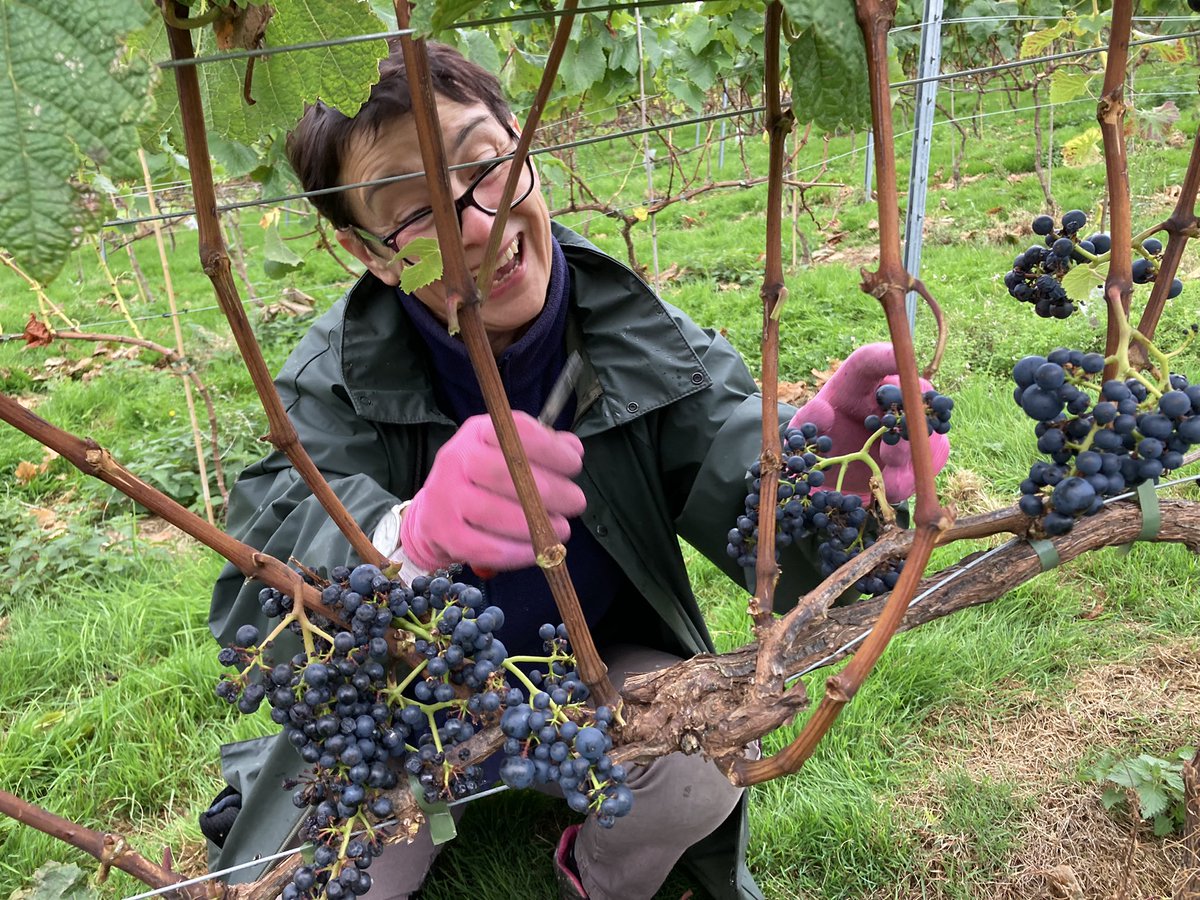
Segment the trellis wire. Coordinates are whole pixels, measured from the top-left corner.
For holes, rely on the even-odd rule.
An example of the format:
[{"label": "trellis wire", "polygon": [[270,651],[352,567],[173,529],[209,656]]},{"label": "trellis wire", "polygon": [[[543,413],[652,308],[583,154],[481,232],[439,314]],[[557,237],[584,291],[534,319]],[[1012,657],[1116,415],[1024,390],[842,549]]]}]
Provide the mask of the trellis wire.
[{"label": "trellis wire", "polygon": [[[792,178],[805,172],[824,167],[831,162],[855,156],[860,153],[871,153],[871,144],[863,148],[856,148],[824,158],[820,161],[797,168],[785,173],[785,178]],[[934,127],[997,116],[1010,116],[1014,113],[1036,109],[1035,105],[987,112],[983,112],[955,118],[947,118],[933,121]],[[1196,97],[1195,91],[1154,91],[1154,95],[1163,97],[1182,96]],[[1084,103],[1095,103],[1094,98],[1084,97],[1052,104],[1054,107]],[[604,213],[599,213],[578,223],[580,226],[605,217]],[[637,202],[626,206],[614,207],[614,211],[623,212],[636,208]],[[895,133],[898,139],[914,134],[915,128]],[[746,184],[746,188],[753,188],[759,185]]]},{"label": "trellis wire", "polygon": [[[363,34],[281,46],[256,48],[195,57],[184,60],[162,60],[155,63],[159,68],[166,69],[210,63],[249,59],[289,52],[331,48],[400,37],[416,33],[412,28]],[[446,27],[446,31],[458,31],[512,22],[556,18],[564,13],[560,10],[544,10],[462,22]],[[578,9],[575,13],[594,13],[669,6],[684,6],[680,0],[643,0],[633,3],[615,3]],[[945,21],[945,24],[965,24],[995,21],[1028,21],[1061,20],[1062,16],[990,16],[986,17],[963,17]],[[1134,21],[1149,22],[1192,21],[1191,17],[1181,16],[1135,17]],[[921,23],[892,27],[890,34],[921,27]]]},{"label": "trellis wire", "polygon": [[[298,847],[263,856],[219,870],[169,885],[123,898],[123,900],[144,900],[177,891],[183,888],[206,882],[222,876],[286,858],[313,848],[312,843],[306,843]],[[449,808],[465,804],[510,790],[507,785],[502,784],[493,788],[446,803]],[[398,824],[398,820],[390,819],[376,824],[375,828],[385,828]],[[351,834],[355,837],[365,834],[365,829]]]},{"label": "trellis wire", "polygon": [[[720,112],[715,112],[640,128],[631,129],[615,133],[599,135],[531,149],[529,155],[539,155],[622,139],[684,126],[762,112],[764,107],[759,105]],[[358,182],[310,191],[292,193],[276,197],[218,205],[217,212],[226,212],[246,208],[275,205],[285,202],[339,193],[360,188],[397,183],[425,176],[423,172],[414,172],[384,178]],[[155,216],[144,216],[110,220],[103,223],[104,227],[112,227],[152,221],[156,219],[185,217],[194,214],[194,208]],[[478,161],[447,166],[452,171],[477,166]],[[511,154],[495,158],[501,160],[511,158]]]},{"label": "trellis wire", "polygon": [[[328,48],[412,35],[416,33],[414,29],[395,30],[273,47],[257,48],[178,60],[161,60],[156,65],[162,69],[171,69],[207,63],[256,58],[280,53]],[[543,10],[462,22],[449,26],[445,30],[456,31],[510,22],[558,18],[565,14],[565,10]],[[680,5],[680,0],[641,0],[633,3],[615,3],[576,9],[575,14],[621,11],[633,8],[647,8]]]},{"label": "trellis wire", "polygon": [[[763,111],[762,105],[706,114],[642,128],[630,129],[619,133],[594,136],[530,150],[531,155],[560,151],[695,124],[754,114]],[[1085,48],[1083,49],[1000,63],[989,66],[890,83],[892,88],[901,88],[935,81],[939,82],[1054,61],[1095,55],[1104,52],[1104,48]],[[300,192],[250,201],[218,205],[218,212],[227,212],[239,209],[266,206],[372,186],[395,183],[423,176],[421,172],[389,177],[312,191]],[[109,220],[104,223],[105,227],[135,224],[161,219],[184,217],[194,214],[194,209],[174,213]],[[1130,42],[1130,47],[1184,39],[1200,36],[1200,30],[1157,36]],[[468,163],[449,167],[453,169],[466,167],[475,163]],[[283,52],[284,48],[274,48],[272,52]],[[654,5],[668,5],[656,1]]]},{"label": "trellis wire", "polygon": [[[908,605],[909,610],[933,593],[992,557],[1001,551],[1024,542],[1025,538],[1014,538],[973,559],[913,598]],[[867,629],[838,649],[800,671],[786,678],[785,684],[790,685],[803,676],[832,663],[866,639],[873,629]],[[1200,473],[1159,483],[1153,486],[1156,492],[1168,487],[1188,482],[1200,482]],[[1103,500],[1104,505],[1135,497],[1137,492],[1131,491]]]}]

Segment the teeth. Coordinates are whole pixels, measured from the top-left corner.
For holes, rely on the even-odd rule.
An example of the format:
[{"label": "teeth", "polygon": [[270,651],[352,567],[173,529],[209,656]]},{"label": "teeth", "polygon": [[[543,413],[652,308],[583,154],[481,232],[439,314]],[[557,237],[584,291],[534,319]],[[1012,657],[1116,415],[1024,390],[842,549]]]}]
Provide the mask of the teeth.
[{"label": "teeth", "polygon": [[515,257],[517,250],[517,243],[515,240],[509,247],[502,257],[500,264],[502,266],[507,264]]}]

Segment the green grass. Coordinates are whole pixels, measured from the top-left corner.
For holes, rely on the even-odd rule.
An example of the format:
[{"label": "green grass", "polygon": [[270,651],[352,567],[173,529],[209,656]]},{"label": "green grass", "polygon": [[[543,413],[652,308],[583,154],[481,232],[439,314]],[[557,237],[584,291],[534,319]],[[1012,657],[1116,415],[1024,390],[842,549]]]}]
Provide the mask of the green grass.
[{"label": "green grass", "polygon": [[[1084,671],[1137,657],[1150,645],[1194,644],[1200,632],[1200,573],[1182,547],[1139,545],[1127,556],[1104,550],[1042,575],[996,602],[901,635],[800,775],[753,788],[750,865],[771,900],[879,896],[981,897],[1009,871],[1038,811],[1022,784],[971,771],[961,760],[973,738],[1032,703],[1055,706]],[[219,789],[218,745],[270,729],[263,717],[240,719],[212,696],[218,666],[204,620],[218,561],[199,548],[172,553],[131,535],[132,504],[56,459],[27,484],[13,477],[18,464],[44,458],[35,443],[8,429],[0,433],[0,524],[9,540],[0,572],[12,590],[0,599],[0,787],[93,827],[119,829],[150,857],[168,843],[194,867],[202,866],[196,814]],[[1041,321],[1007,297],[998,278],[1030,239],[1024,228],[1045,202],[1031,167],[1026,113],[989,118],[967,148],[963,185],[951,186],[949,131],[935,139],[922,276],[944,308],[952,334],[937,385],[957,400],[948,477],[978,475],[993,502],[1009,502],[1034,455],[1029,425],[1009,400],[1008,371],[1019,356],[1061,345],[1093,348],[1103,339],[1102,311],[1095,307],[1067,322]],[[29,351],[0,341],[0,388],[24,398],[54,424],[95,438],[136,471],[198,509],[200,492],[181,386],[145,352],[133,360],[98,356],[95,377],[70,377],[50,359],[84,360],[96,347],[62,342]],[[812,188],[798,224],[814,252],[836,231],[845,260],[788,268],[789,300],[782,319],[781,378],[801,381],[861,343],[887,336],[877,303],[860,292],[858,266],[868,264],[876,208],[861,202],[861,156],[837,159],[819,178],[847,189]],[[722,329],[754,368],[758,367],[763,187],[714,193],[667,210],[657,218],[660,264],[687,268],[661,292],[703,325]],[[443,853],[424,896],[537,897],[551,894],[550,850],[569,814],[543,797],[511,796],[471,809],[457,841]],[[214,395],[229,476],[260,451],[264,420],[218,312],[200,310],[181,317],[187,349]],[[1171,203],[1162,190],[1181,179],[1188,150],[1135,143],[1130,160],[1137,224],[1160,221]],[[749,641],[745,594],[690,550],[689,568],[719,650]],[[8,819],[0,819],[0,897],[21,886],[46,858],[81,860],[80,854]],[[51,290],[54,301],[84,324],[117,321],[93,252],[80,252]],[[303,273],[267,283],[255,261],[262,233],[249,215],[243,223],[252,276],[267,303],[288,284],[313,293],[324,310],[345,284],[345,272],[315,251]],[[171,260],[181,307],[212,306],[211,290],[197,263],[194,233],[178,228]],[[1094,209],[1103,168],[1056,168],[1053,189],[1062,208]],[[612,192],[641,152],[613,146],[580,150],[580,169],[598,173],[597,190]],[[264,323],[249,304],[270,367],[276,368],[309,322],[285,317]],[[19,332],[36,300],[13,275],[0,270],[0,329]],[[1163,318],[1161,343],[1175,347],[1198,315],[1200,291],[1191,284]],[[135,245],[155,300],[131,300],[134,316],[160,315],[166,307],[152,246]],[[624,244],[612,220],[567,217],[606,250],[624,259]],[[1076,781],[1097,747],[1054,763],[1064,774],[1052,788],[1100,792]],[[1056,146],[1094,121],[1086,103],[1056,114]],[[109,260],[127,298],[137,296],[126,255],[110,251]],[[1138,747],[1161,754],[1171,751],[1149,717]],[[173,345],[169,319],[140,322],[147,338]],[[918,354],[927,359],[932,349],[929,316],[918,315]],[[632,232],[640,262],[652,259],[648,223]],[[135,892],[134,881],[117,874],[102,891],[113,898]],[[939,549],[933,564],[945,566],[979,545]],[[825,151],[816,140],[804,152],[798,167],[818,165]],[[784,746],[802,722],[766,738],[768,752]],[[620,202],[629,208],[645,202],[636,176]],[[745,153],[761,169],[766,145],[753,138]],[[686,877],[671,881],[660,896],[677,897],[692,884]],[[1200,375],[1194,346],[1180,356],[1180,368]],[[827,148],[831,159],[849,150],[853,139],[840,135]],[[738,161],[731,142],[723,177],[736,177]],[[33,516],[40,507],[54,513],[49,533]],[[815,698],[828,671],[804,679]],[[1186,278],[1199,263],[1191,252],[1181,268]],[[506,836],[502,849],[487,838],[500,827]],[[1184,108],[1185,127],[1194,132],[1195,110]],[[286,233],[301,235],[307,225],[293,221]],[[128,333],[119,321],[101,330]]]}]

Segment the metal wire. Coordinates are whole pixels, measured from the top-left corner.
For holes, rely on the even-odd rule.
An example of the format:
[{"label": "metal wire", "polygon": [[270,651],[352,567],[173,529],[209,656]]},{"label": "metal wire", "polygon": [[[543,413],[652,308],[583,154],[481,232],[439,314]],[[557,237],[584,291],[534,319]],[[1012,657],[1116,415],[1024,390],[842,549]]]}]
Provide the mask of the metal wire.
[{"label": "metal wire", "polygon": [[[288,52],[328,48],[407,36],[415,33],[413,29],[398,30],[350,36],[274,47],[264,47],[209,55],[182,60],[163,60],[156,65],[162,69],[180,68],[202,64],[255,58]],[[461,22],[443,29],[449,31],[458,31],[498,24],[536,19],[554,19],[566,14],[567,10],[544,10]],[[642,0],[632,3],[613,3],[573,10],[576,14],[618,11],[634,8],[649,8],[676,5],[680,5],[679,0]]]},{"label": "metal wire", "polygon": [[[650,126],[622,131],[618,133],[598,135],[531,149],[530,156],[577,148],[650,133],[762,112],[766,107],[758,105],[694,116]],[[217,212],[226,212],[246,208],[273,205],[286,202],[333,194],[371,186],[392,184],[423,177],[424,172],[414,172],[311,191],[299,192],[270,198],[217,205]],[[168,213],[110,220],[103,223],[103,227],[114,227],[190,216],[195,214],[194,208]],[[477,166],[478,161],[448,166],[450,171]],[[510,155],[495,158],[510,159]]]},{"label": "metal wire", "polygon": [[[892,89],[932,82],[937,82],[1016,68],[1065,59],[1078,58],[1108,52],[1108,46],[1067,51],[971,69],[890,83]],[[1129,47],[1134,47],[1200,36],[1200,30],[1175,34],[1161,35],[1129,42]]]},{"label": "metal wire", "polygon": [[[985,561],[1004,550],[1025,542],[1025,538],[1014,538],[965,564],[912,599],[908,605],[909,610],[938,590]],[[789,686],[803,676],[832,663],[866,639],[874,629],[868,629],[823,658],[785,679],[785,685]],[[1153,487],[1156,492],[1168,487],[1189,482],[1200,482],[1200,473],[1159,483]],[[1103,500],[1105,506],[1123,500],[1129,499],[1136,496],[1137,491],[1132,491]]]}]

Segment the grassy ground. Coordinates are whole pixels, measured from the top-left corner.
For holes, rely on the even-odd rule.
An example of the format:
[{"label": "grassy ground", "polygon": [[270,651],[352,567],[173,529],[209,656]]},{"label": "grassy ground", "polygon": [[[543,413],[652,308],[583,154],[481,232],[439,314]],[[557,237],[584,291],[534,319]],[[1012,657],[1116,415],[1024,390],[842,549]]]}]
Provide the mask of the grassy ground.
[{"label": "grassy ground", "polygon": [[[997,602],[900,637],[801,775],[753,789],[750,864],[769,898],[1053,896],[1075,877],[1084,896],[1169,894],[1174,846],[1103,810],[1089,767],[1103,754],[1167,753],[1200,739],[1200,573],[1181,547],[1138,546],[1126,557],[1107,550],[1043,575]],[[0,603],[0,787],[92,826],[122,830],[150,857],[168,844],[189,872],[205,866],[195,816],[219,789],[218,746],[269,730],[265,717],[241,720],[211,695],[218,668],[205,625],[208,589],[220,566],[211,554],[173,539],[104,485],[87,480],[18,434],[0,431],[0,516],[9,549],[0,565],[11,591]],[[1007,297],[999,279],[1043,203],[1028,148],[1028,122],[1011,115],[993,120],[969,146],[962,186],[951,186],[948,143],[935,142],[923,276],[946,310],[952,336],[938,385],[957,399],[954,451],[941,483],[945,494],[967,512],[1009,503],[1033,455],[1030,429],[1008,399],[1007,372],[1017,357],[1063,344],[1091,349],[1103,339],[1098,306],[1065,323],[1040,321]],[[139,472],[197,508],[200,494],[181,388],[147,353],[132,359],[75,343],[28,351],[0,342],[0,386],[64,428],[93,436]],[[817,262],[790,271],[780,367],[786,381],[813,381],[812,371],[885,333],[876,304],[857,290],[857,269],[871,263],[874,208],[861,203],[861,156],[833,163],[819,178],[846,187],[811,190],[799,222]],[[763,189],[709,195],[657,217],[660,262],[678,267],[661,292],[702,324],[722,329],[756,366]],[[551,896],[550,849],[568,814],[539,797],[513,796],[471,809],[459,840],[444,853],[424,896],[533,897]],[[183,315],[184,337],[218,408],[226,466],[232,471],[257,454],[264,422],[217,312]],[[1138,224],[1160,220],[1186,164],[1187,150],[1138,142],[1130,158]],[[93,253],[82,252],[51,290],[55,301],[84,324],[120,320]],[[718,645],[730,649],[748,640],[743,594],[692,553],[689,564]],[[24,883],[40,862],[77,855],[11,820],[0,819],[0,897]],[[212,305],[190,232],[178,228],[171,264],[182,307]],[[1102,169],[1054,171],[1055,194],[1063,207],[1094,208]],[[345,274],[326,256],[314,252],[305,271],[289,280],[327,307]],[[0,271],[0,329],[18,332],[36,301],[16,279]],[[257,325],[270,364],[276,368],[307,323],[287,316]],[[1193,281],[1170,309],[1159,334],[1172,347],[1200,311]],[[611,191],[638,157],[607,149],[583,161]],[[134,315],[159,315],[165,307],[152,244],[136,248],[155,300],[133,300]],[[267,282],[255,260],[261,232],[249,217],[243,222],[253,278],[268,303],[290,282]],[[619,257],[625,248],[611,220],[568,220]],[[1056,116],[1060,141],[1090,125],[1091,110],[1083,103]],[[126,256],[108,253],[126,297],[137,296]],[[173,344],[167,319],[141,322],[147,337]],[[135,892],[132,880],[117,874],[102,891],[113,898]],[[651,260],[647,224],[635,232],[639,260]],[[485,837],[499,827],[510,836],[500,858]],[[1189,348],[1179,368],[1200,376],[1200,354]],[[685,875],[660,893],[673,899],[691,885]],[[939,550],[935,563],[944,566],[970,547]],[[930,329],[919,319],[919,351],[929,353]],[[818,165],[823,151],[814,141],[801,164]],[[768,737],[769,750],[783,746],[795,728]],[[850,150],[850,138],[830,145],[830,157]],[[749,140],[745,151],[757,162],[765,148]],[[1193,254],[1184,261],[1185,278],[1198,268]],[[824,672],[806,681],[816,695]],[[129,332],[120,322],[96,330]]]}]

